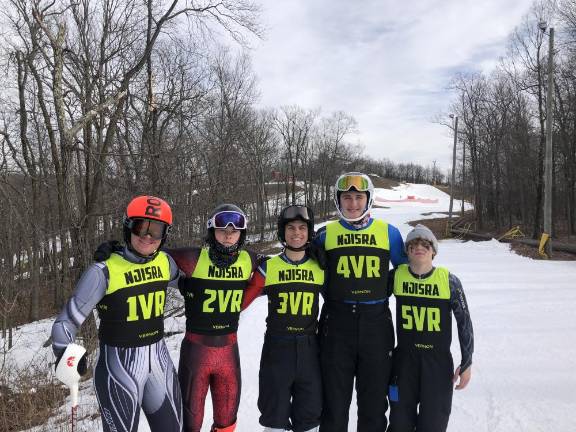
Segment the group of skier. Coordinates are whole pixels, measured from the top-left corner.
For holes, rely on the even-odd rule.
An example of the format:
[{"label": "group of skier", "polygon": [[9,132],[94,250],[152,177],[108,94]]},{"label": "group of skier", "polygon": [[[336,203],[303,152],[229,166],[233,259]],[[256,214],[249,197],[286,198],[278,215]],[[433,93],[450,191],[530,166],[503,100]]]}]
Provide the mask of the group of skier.
[{"label": "group of skier", "polygon": [[[98,309],[100,348],[93,375],[104,431],[132,432],[138,430],[140,408],[144,412],[152,431],[199,432],[203,423],[205,399],[210,388],[213,408],[212,431],[234,432],[240,400],[241,376],[237,334],[240,313],[260,295],[268,296],[268,313],[259,373],[259,396],[260,424],[269,432],[348,431],[348,416],[355,382],[358,410],[357,431],[446,431],[454,386],[464,388],[470,379],[474,333],[461,283],[449,270],[431,265],[439,245],[432,232],[420,224],[408,234],[405,246],[398,228],[370,216],[375,190],[368,175],[353,172],[341,175],[336,182],[334,201],[340,217],[314,233],[314,216],[311,208],[298,205],[285,206],[278,218],[278,237],[284,249],[280,255],[267,258],[244,249],[248,222],[243,210],[232,204],[219,205],[209,216],[204,247],[162,248],[172,225],[172,211],[164,199],[139,195],[128,204],[123,220],[124,244],[104,243],[97,252],[97,260],[82,275],[73,294],[52,327],[53,349],[58,363],[92,309]],[[177,374],[162,336],[167,287],[178,287],[184,299],[186,326]],[[452,313],[457,321],[462,360],[455,372],[450,351]],[[392,293],[396,298],[397,347],[388,299]],[[385,416],[390,401],[390,425]],[[324,301],[319,319],[320,295]]]}]

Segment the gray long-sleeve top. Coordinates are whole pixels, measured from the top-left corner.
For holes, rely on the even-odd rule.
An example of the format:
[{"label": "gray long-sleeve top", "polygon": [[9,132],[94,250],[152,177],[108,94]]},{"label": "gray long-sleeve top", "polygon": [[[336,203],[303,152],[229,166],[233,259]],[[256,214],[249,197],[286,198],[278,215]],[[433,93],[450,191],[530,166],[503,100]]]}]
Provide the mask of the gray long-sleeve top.
[{"label": "gray long-sleeve top", "polygon": [[[84,272],[76,284],[74,292],[53,324],[51,333],[53,353],[58,357],[63,353],[67,345],[73,342],[80,327],[92,311],[105,295],[108,286],[109,276],[108,269],[105,262],[97,262],[90,265]],[[170,279],[168,286],[177,289],[180,271],[172,258],[168,255],[170,270]],[[131,262],[141,264],[148,262],[153,258],[144,258],[136,255],[125,247],[122,251],[118,252],[123,258]]]}]

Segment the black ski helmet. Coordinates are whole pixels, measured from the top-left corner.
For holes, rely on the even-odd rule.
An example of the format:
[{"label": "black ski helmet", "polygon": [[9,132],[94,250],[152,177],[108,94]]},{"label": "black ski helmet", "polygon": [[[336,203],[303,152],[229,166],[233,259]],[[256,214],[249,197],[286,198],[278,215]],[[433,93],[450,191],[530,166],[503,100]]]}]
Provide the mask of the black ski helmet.
[{"label": "black ski helmet", "polygon": [[[246,214],[236,205],[228,203],[224,203],[219,205],[212,210],[207,221],[207,242],[210,246],[215,247],[223,252],[234,252],[242,247],[245,241],[247,232],[247,221]],[[226,248],[216,241],[214,233],[215,229],[212,222],[214,217],[220,212],[235,212],[243,215],[246,222],[246,227],[240,230],[240,237],[236,245],[229,248]]]},{"label": "black ski helmet", "polygon": [[[279,215],[277,225],[277,234],[280,241],[285,248],[298,251],[305,249],[307,245],[311,242],[314,236],[314,217],[313,210],[309,207],[301,205],[291,205],[282,209]],[[288,223],[295,220],[300,220],[305,222],[308,228],[308,239],[307,243],[304,247],[295,249],[290,247],[286,244],[285,233],[285,228]]]}]

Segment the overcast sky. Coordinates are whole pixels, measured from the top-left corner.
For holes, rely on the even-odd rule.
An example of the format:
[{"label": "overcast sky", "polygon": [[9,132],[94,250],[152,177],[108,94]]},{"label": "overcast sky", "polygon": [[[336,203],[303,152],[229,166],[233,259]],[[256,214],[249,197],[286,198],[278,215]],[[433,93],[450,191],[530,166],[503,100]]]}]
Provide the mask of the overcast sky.
[{"label": "overcast sky", "polygon": [[386,157],[396,162],[416,162],[427,166],[435,161],[443,170],[451,165],[451,136],[447,128],[431,122],[434,117],[448,111],[451,95],[446,89],[451,77],[458,71],[474,69],[490,70],[505,52],[508,36],[530,8],[531,0],[264,0],[262,22],[266,30],[265,38],[253,44],[253,65],[258,79],[262,106],[276,107],[293,104],[308,108],[322,107],[323,114],[342,109],[358,121],[358,134],[350,138],[352,142],[362,143],[366,153],[376,157]]}]

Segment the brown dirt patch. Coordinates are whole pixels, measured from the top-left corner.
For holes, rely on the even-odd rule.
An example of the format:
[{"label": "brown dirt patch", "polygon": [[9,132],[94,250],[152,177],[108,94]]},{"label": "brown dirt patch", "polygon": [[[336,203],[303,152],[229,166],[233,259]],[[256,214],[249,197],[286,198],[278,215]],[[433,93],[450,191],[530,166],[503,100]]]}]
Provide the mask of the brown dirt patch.
[{"label": "brown dirt patch", "polygon": [[[458,185],[456,185],[454,189],[454,199],[459,200],[463,198],[468,202],[472,202],[473,200],[473,196],[464,193]],[[448,185],[434,185],[434,187],[449,195],[450,195],[450,186]]]},{"label": "brown dirt patch", "polygon": [[373,183],[375,188],[377,188],[392,189],[392,188],[400,185],[400,183],[395,180],[390,179],[372,175],[369,175],[369,176]]},{"label": "brown dirt patch", "polygon": [[[435,235],[439,239],[455,238],[452,234],[447,233],[447,226],[448,218],[436,218],[434,219],[425,219],[409,222],[409,225],[414,226],[419,223],[428,227]],[[511,243],[511,248],[516,254],[538,260],[547,260],[539,254],[537,247],[520,243]],[[552,260],[565,261],[576,261],[576,254],[560,251],[554,251],[553,254]],[[561,243],[570,244],[575,244],[576,238],[565,235],[555,239]],[[489,234],[495,237],[502,234],[495,234],[488,230],[479,232],[483,234]],[[473,216],[473,212],[466,212],[468,217]],[[469,238],[468,241],[482,241],[484,240],[473,239]],[[458,219],[452,219],[455,221]]]},{"label": "brown dirt patch", "polygon": [[[513,251],[519,255],[531,258],[538,260],[548,260],[540,256],[537,248],[529,245],[518,243],[512,243],[511,248]],[[576,255],[567,252],[559,251],[553,251],[552,260],[567,261],[576,261]]]},{"label": "brown dirt patch", "polygon": [[448,218],[436,218],[432,219],[425,219],[414,221],[409,222],[409,225],[414,226],[418,224],[422,224],[429,228],[439,240],[449,238],[453,238],[453,236],[447,233],[447,228]]}]

